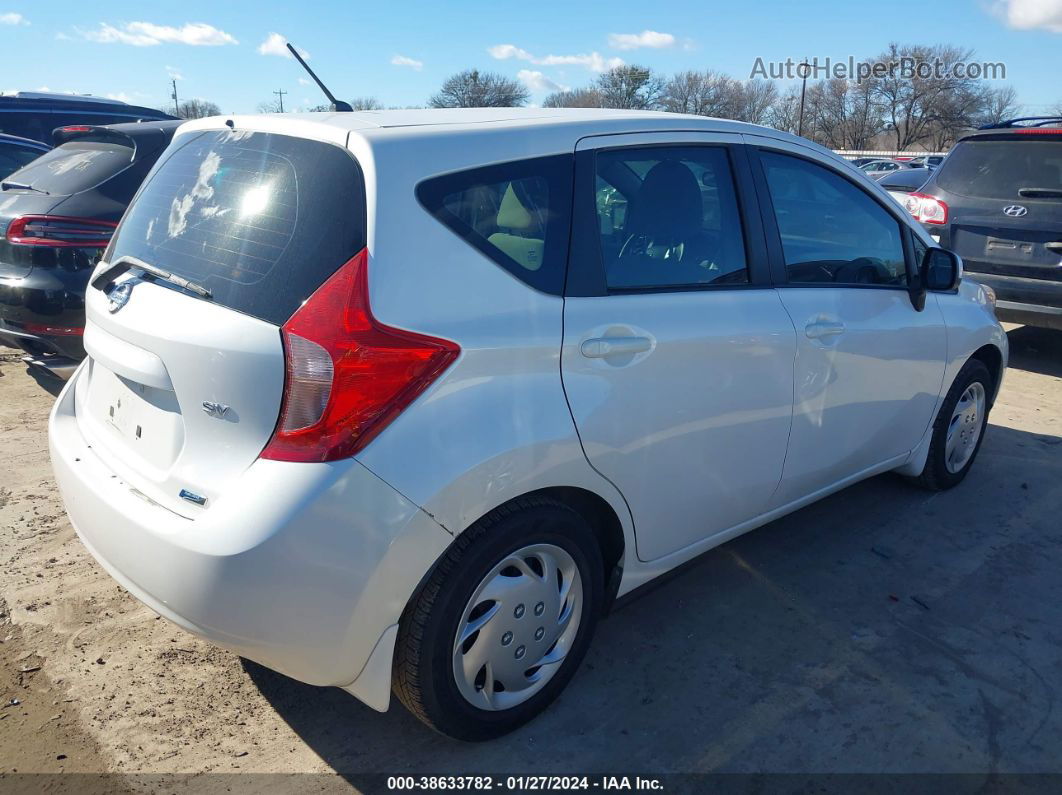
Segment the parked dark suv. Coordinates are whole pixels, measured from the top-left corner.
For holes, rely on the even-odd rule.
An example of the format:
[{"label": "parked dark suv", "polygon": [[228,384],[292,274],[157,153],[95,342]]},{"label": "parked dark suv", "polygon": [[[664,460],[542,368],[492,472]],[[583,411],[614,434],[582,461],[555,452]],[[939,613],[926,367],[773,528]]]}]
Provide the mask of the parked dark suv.
[{"label": "parked dark suv", "polygon": [[74,125],[110,125],[148,120],[171,120],[175,117],[155,109],[132,105],[120,101],[98,97],[40,92],[19,92],[14,94],[0,96],[0,132],[46,143],[52,142],[52,131],[60,127]]},{"label": "parked dark suv", "polygon": [[84,327],[84,292],[89,278],[132,196],[173,136],[181,121],[161,121],[96,127],[83,125],[61,128],[54,131],[55,148],[0,181],[0,343],[21,348],[29,354],[26,361],[62,378],[68,376],[85,354],[82,342]]},{"label": "parked dark suv", "polygon": [[975,280],[992,288],[997,295],[997,316],[1002,320],[1062,330],[1062,117],[1029,117],[987,126],[962,138],[920,191],[909,195],[904,205],[942,245],[961,255],[966,270]]}]

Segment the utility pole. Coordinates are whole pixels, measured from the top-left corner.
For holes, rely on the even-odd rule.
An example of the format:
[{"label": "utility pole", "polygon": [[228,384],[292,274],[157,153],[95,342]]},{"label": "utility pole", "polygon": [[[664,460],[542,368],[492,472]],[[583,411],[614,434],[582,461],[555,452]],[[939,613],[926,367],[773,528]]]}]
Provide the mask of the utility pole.
[{"label": "utility pole", "polygon": [[811,70],[811,66],[806,57],[804,61],[798,65],[798,74],[802,79],[802,84],[798,125],[798,136],[802,136],[806,87],[806,82]]},{"label": "utility pole", "polygon": [[176,85],[176,78],[171,79],[173,91],[171,96],[174,102],[175,110],[175,115],[179,117],[179,109],[177,92]]},{"label": "utility pole", "polygon": [[282,113],[284,112],[283,103],[283,95],[289,92],[282,90],[277,90],[271,93],[273,93],[278,96],[279,100],[279,112]]}]

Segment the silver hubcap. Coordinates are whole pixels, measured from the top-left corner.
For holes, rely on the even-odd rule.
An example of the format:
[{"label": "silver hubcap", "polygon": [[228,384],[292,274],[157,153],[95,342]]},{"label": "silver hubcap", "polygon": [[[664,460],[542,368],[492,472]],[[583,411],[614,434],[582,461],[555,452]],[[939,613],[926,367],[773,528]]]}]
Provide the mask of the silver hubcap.
[{"label": "silver hubcap", "polygon": [[458,626],[453,649],[453,672],[458,689],[467,701],[478,708],[494,711],[511,708],[529,699],[554,676],[575,640],[581,618],[583,591],[578,567],[567,551],[552,544],[535,544],[513,552],[493,567],[476,588],[466,606]]},{"label": "silver hubcap", "polygon": [[985,391],[981,382],[974,382],[964,392],[957,403],[948,427],[945,448],[945,463],[949,472],[957,473],[968,463],[975,450],[983,428],[984,419]]}]

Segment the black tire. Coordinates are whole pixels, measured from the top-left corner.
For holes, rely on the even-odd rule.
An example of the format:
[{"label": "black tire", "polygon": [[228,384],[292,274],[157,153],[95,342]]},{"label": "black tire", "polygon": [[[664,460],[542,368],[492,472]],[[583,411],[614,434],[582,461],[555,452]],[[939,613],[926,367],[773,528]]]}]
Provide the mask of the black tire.
[{"label": "black tire", "polygon": [[[914,479],[917,484],[929,490],[938,491],[952,488],[963,480],[976,459],[987,428],[991,397],[994,389],[993,378],[984,363],[976,359],[971,359],[961,369],[945,398],[933,426],[933,435],[927,460],[922,473]],[[958,402],[965,391],[975,382],[980,382],[984,389],[985,405],[980,427],[980,434],[972,455],[962,468],[956,472],[949,471],[945,459],[945,449],[949,424]]]},{"label": "black tire", "polygon": [[[557,697],[576,671],[587,650],[603,605],[603,565],[599,543],[586,521],[569,506],[544,496],[522,497],[487,514],[457,538],[409,604],[401,619],[394,657],[392,691],[410,712],[436,731],[462,741],[483,741],[503,735],[530,721]],[[454,639],[466,605],[481,580],[509,554],[527,545],[539,543],[558,545],[572,557],[578,567],[584,591],[579,627],[568,653],[551,679],[527,701],[508,709],[496,711],[480,709],[467,701],[455,683],[452,654]]]}]

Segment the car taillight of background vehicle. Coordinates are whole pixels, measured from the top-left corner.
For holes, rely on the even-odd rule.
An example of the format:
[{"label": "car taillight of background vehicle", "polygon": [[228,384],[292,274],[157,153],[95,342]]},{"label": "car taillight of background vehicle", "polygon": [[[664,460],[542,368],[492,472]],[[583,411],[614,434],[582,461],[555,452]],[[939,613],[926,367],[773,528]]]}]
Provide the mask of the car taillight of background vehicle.
[{"label": "car taillight of background vehicle", "polygon": [[419,396],[456,358],[461,350],[456,343],[382,325],[373,317],[369,303],[367,251],[362,250],[330,277],[282,327],[286,372],[284,396],[277,428],[260,456],[267,459],[302,462],[329,461],[353,456]]},{"label": "car taillight of background vehicle", "polygon": [[6,239],[9,243],[20,245],[38,245],[56,247],[103,248],[109,243],[117,223],[71,217],[39,215],[26,215],[13,219],[7,228]]},{"label": "car taillight of background vehicle", "polygon": [[917,220],[924,223],[942,225],[947,223],[948,213],[948,207],[945,202],[929,195],[913,192],[905,198],[903,204],[906,210]]}]

